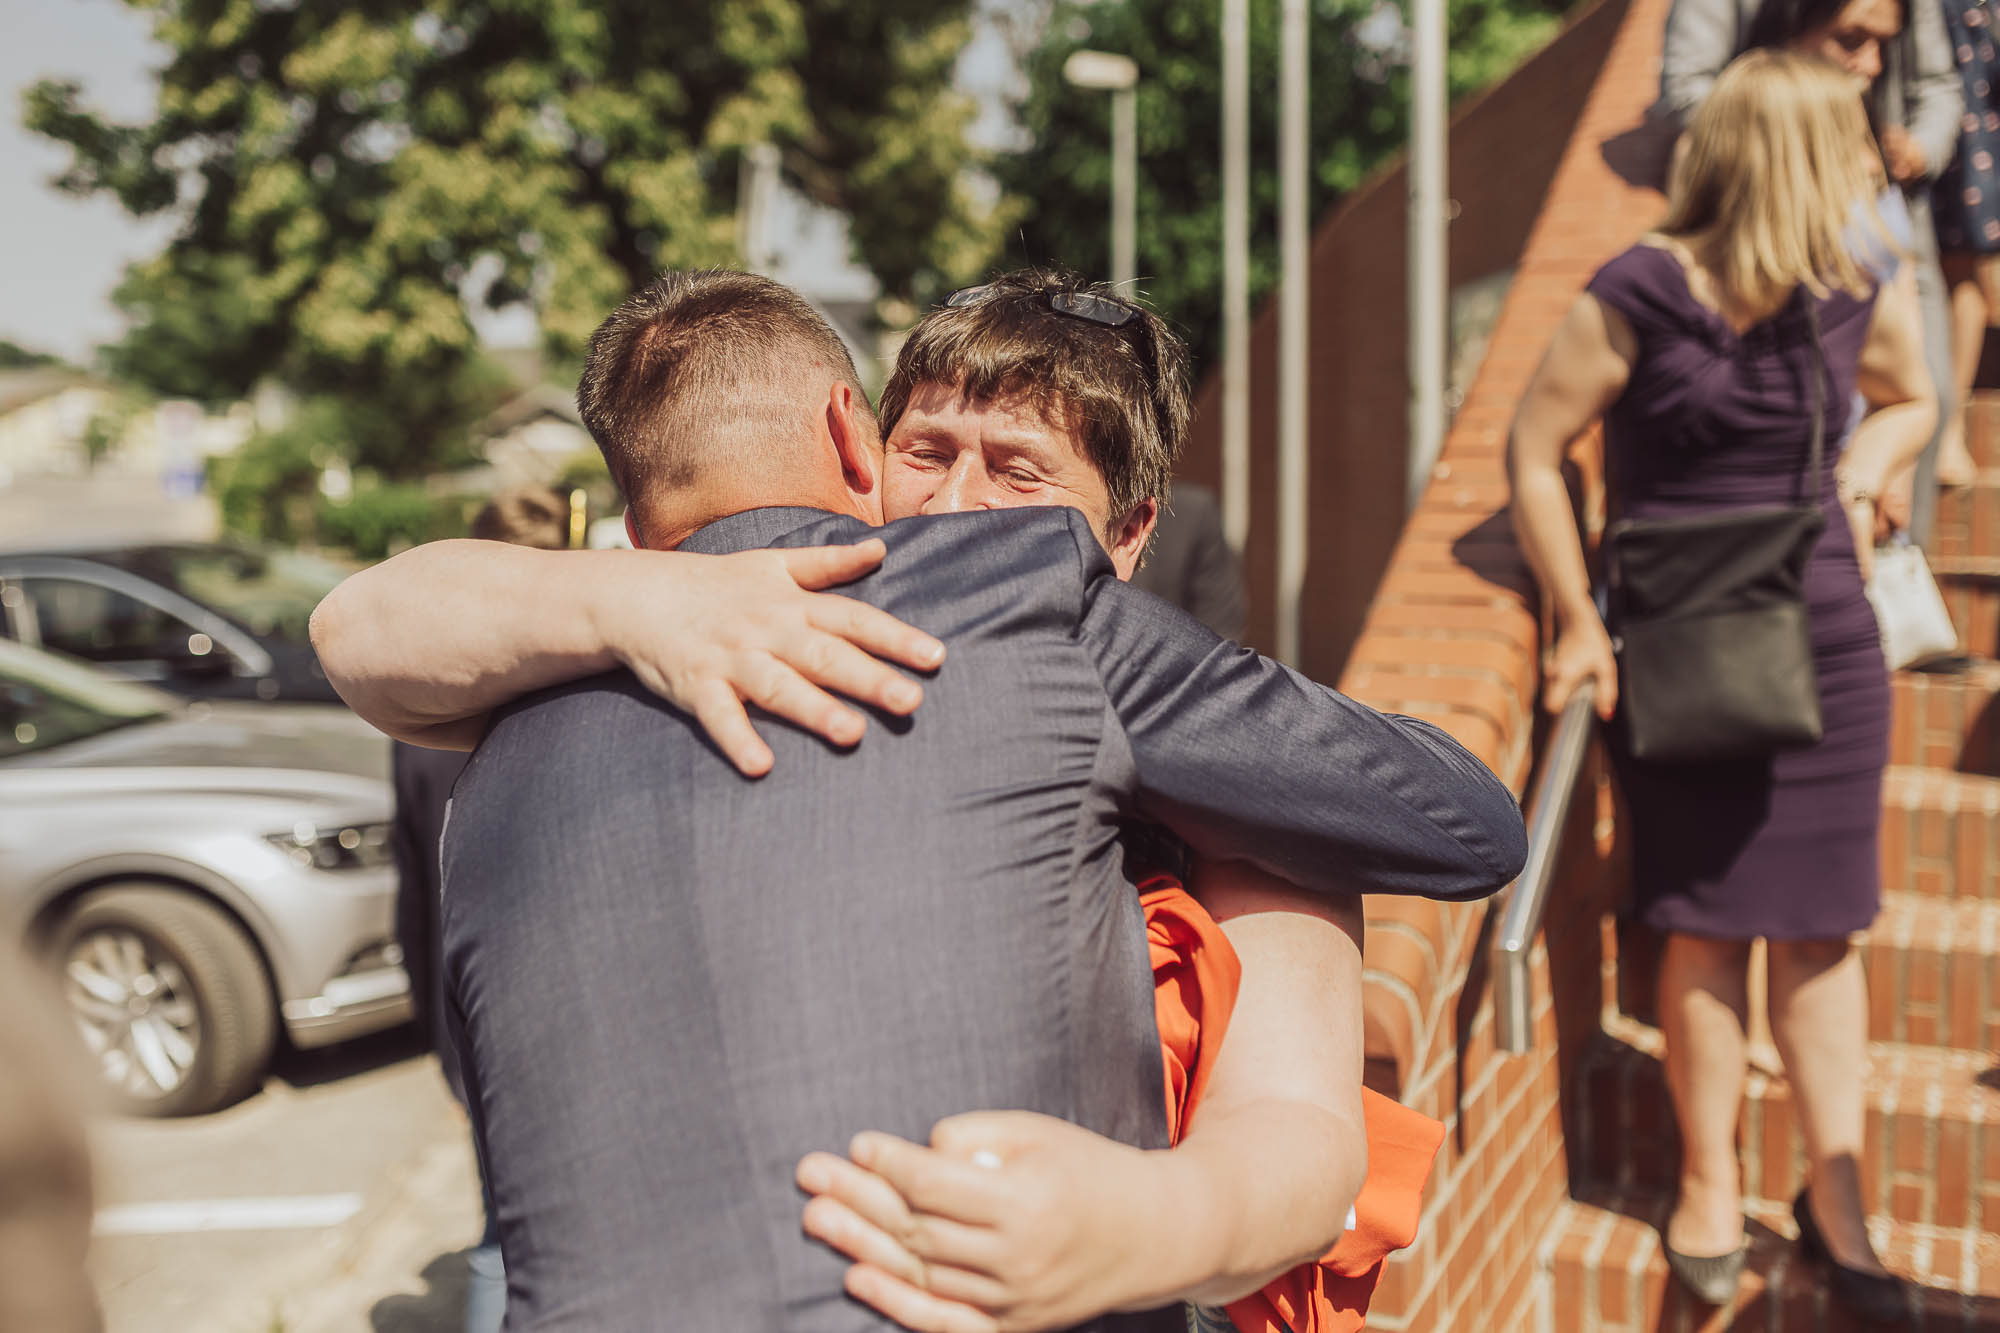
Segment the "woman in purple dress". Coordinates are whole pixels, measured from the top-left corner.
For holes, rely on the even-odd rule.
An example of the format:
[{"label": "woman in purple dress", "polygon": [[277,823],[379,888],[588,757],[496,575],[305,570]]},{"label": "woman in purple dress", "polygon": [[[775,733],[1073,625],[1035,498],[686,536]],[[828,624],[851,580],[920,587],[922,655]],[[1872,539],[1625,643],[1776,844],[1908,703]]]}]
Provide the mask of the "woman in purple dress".
[{"label": "woman in purple dress", "polygon": [[1823,401],[1827,444],[1848,437],[1856,389],[1873,410],[1812,480],[1829,519],[1808,567],[1806,587],[1825,734],[1819,745],[1745,763],[1644,763],[1612,746],[1630,813],[1637,912],[1667,936],[1658,995],[1667,1070],[1684,1146],[1679,1195],[1664,1241],[1680,1280],[1709,1300],[1726,1300],[1742,1270],[1744,1247],[1735,1135],[1746,1072],[1747,961],[1753,940],[1768,940],[1771,1019],[1810,1150],[1810,1184],[1796,1202],[1803,1246],[1823,1258],[1846,1304],[1887,1318],[1902,1308],[1902,1291],[1870,1248],[1859,1184],[1867,1010],[1863,971],[1848,936],[1869,926],[1878,909],[1877,835],[1890,710],[1885,666],[1863,584],[1882,483],[1917,455],[1936,421],[1911,281],[1877,279],[1895,263],[1872,202],[1882,178],[1854,79],[1815,58],[1763,50],[1736,60],[1692,123],[1662,229],[1604,266],[1568,316],[1520,407],[1510,445],[1514,524],[1560,627],[1545,679],[1545,705],[1559,711],[1582,681],[1592,682],[1601,715],[1615,715],[1618,682],[1613,643],[1599,612],[1561,464],[1567,447],[1602,418],[1614,514],[1637,518],[1688,516],[1739,506],[1790,504],[1810,450],[1814,401]]}]

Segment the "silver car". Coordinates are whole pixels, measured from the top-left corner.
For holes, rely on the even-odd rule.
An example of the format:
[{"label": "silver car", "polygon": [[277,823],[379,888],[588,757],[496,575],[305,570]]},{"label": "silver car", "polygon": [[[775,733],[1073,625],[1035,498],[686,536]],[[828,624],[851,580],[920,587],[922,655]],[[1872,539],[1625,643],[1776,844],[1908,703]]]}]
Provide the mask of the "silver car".
[{"label": "silver car", "polygon": [[346,711],[319,705],[193,703],[0,639],[0,917],[59,967],[71,1010],[116,1102],[150,1116],[195,1113],[227,1105],[258,1085],[282,1031],[296,1047],[316,1047],[400,1023],[411,1014],[410,988],[392,932],[397,876],[390,847],[392,807],[387,741]]}]

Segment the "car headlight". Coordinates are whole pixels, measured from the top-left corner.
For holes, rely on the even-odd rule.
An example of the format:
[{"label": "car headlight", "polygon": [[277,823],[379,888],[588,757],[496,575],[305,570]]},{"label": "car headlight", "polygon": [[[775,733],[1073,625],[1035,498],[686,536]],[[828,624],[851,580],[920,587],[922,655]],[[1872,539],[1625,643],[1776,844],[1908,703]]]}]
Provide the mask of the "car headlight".
[{"label": "car headlight", "polygon": [[301,821],[288,832],[265,835],[269,843],[292,858],[300,866],[329,871],[369,869],[393,863],[389,823],[373,823],[324,828],[308,821]]}]

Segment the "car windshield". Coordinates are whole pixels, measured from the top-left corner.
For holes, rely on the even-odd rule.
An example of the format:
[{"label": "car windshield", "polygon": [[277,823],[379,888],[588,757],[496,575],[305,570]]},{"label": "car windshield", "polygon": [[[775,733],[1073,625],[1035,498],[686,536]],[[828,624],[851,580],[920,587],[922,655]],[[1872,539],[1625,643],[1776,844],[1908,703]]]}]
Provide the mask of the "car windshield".
[{"label": "car windshield", "polygon": [[120,680],[84,665],[0,639],[0,759],[26,754],[161,716],[177,706],[171,697],[152,689]]},{"label": "car windshield", "polygon": [[314,608],[345,576],[346,571],[315,557],[288,551],[263,551],[227,546],[173,548],[165,553],[169,580],[180,593],[233,619],[259,636],[272,636],[303,644],[307,641],[309,618]]}]

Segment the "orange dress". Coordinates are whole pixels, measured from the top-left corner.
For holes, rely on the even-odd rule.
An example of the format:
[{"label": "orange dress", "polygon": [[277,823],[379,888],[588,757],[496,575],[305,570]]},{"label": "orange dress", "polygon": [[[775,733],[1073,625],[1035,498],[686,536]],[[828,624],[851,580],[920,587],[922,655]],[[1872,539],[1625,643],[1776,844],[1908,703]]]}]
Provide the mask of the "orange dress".
[{"label": "orange dress", "polygon": [[[1364,1327],[1367,1307],[1388,1254],[1414,1242],[1421,1210],[1423,1187],[1444,1134],[1443,1124],[1365,1088],[1362,1094],[1369,1154],[1367,1175],[1354,1207],[1354,1223],[1321,1261],[1295,1268],[1258,1292],[1226,1308],[1239,1333],[1351,1333]],[[1225,1033],[1240,983],[1241,962],[1217,923],[1172,877],[1161,875],[1140,884],[1155,982],[1156,1013],[1166,1072],[1166,1096],[1171,1141],[1178,1144],[1198,1104]]]}]

